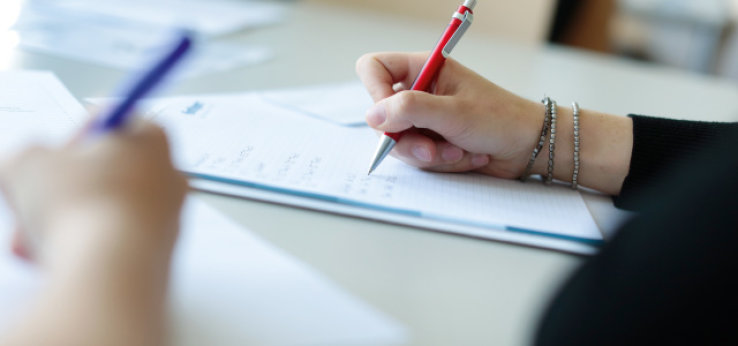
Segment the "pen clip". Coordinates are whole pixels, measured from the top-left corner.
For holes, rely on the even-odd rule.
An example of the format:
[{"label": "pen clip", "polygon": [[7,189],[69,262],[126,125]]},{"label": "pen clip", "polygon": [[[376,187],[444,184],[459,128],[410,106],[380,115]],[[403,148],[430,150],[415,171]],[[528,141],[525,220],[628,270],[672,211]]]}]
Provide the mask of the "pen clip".
[{"label": "pen clip", "polygon": [[450,56],[451,52],[456,45],[467,30],[473,22],[473,15],[470,11],[466,11],[462,18],[458,18],[461,16],[457,13],[459,12],[454,13],[454,17],[463,21],[444,47],[442,51],[444,58],[448,58]]}]

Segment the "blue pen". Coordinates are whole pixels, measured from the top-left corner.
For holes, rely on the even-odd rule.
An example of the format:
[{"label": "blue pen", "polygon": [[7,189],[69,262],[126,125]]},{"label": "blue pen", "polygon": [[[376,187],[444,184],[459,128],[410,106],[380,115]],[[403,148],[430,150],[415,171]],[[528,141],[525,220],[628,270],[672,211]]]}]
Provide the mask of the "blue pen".
[{"label": "blue pen", "polygon": [[100,117],[98,122],[93,126],[92,131],[98,133],[112,131],[122,126],[130,115],[136,103],[150,93],[151,91],[186,54],[189,50],[192,44],[192,40],[189,34],[183,33],[169,52],[145,74],[133,84],[129,91],[123,95],[127,95],[117,106],[111,109],[110,113]]}]

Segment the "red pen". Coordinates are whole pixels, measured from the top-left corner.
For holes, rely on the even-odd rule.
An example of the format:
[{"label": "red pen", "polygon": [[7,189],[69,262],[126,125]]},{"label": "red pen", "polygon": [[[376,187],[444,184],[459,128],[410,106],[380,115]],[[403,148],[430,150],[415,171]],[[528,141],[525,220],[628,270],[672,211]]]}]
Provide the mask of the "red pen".
[{"label": "red pen", "polygon": [[[431,82],[451,52],[473,21],[473,9],[476,4],[477,0],[465,0],[464,2],[453,15],[450,23],[444,32],[423,66],[410,89],[418,91],[427,91]],[[404,132],[394,133],[389,133],[385,132],[382,136],[372,161],[368,174],[372,173],[389,153],[400,139]]]}]

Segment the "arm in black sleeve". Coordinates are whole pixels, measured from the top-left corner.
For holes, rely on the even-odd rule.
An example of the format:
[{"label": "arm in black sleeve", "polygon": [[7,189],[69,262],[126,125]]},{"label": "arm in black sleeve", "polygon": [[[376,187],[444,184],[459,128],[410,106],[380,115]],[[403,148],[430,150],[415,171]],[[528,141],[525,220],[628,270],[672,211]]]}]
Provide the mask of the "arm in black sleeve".
[{"label": "arm in black sleeve", "polygon": [[614,198],[615,206],[622,209],[641,210],[642,206],[638,205],[637,201],[646,202],[650,199],[647,187],[661,180],[667,179],[674,174],[674,168],[682,162],[691,160],[707,146],[725,137],[738,136],[738,123],[700,122],[651,117],[636,115],[630,115],[633,121],[633,148],[629,172],[623,184],[620,195]]},{"label": "arm in black sleeve", "polygon": [[[536,345],[632,345],[636,344],[681,345],[738,345],[738,281],[734,277],[738,270],[738,145],[738,136],[706,147],[703,153],[675,168],[668,178],[659,177],[653,185],[641,213],[624,225],[599,253],[591,258],[566,282],[548,308],[540,324],[536,341]],[[648,137],[656,137],[656,147],[666,150],[674,146],[662,145],[670,135],[649,133]]]}]

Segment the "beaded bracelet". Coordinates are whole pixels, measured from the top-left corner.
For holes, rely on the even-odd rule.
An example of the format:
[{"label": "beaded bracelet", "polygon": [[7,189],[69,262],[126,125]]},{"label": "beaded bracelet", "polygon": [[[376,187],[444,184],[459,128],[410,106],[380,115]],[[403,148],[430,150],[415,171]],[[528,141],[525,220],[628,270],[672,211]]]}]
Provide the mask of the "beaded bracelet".
[{"label": "beaded bracelet", "polygon": [[527,180],[533,167],[535,161],[537,157],[540,153],[542,149],[548,134],[550,124],[551,114],[551,101],[549,97],[545,97],[541,102],[543,103],[545,110],[544,121],[542,126],[540,138],[538,143],[536,147],[534,148],[528,163],[524,171],[523,175],[521,175],[520,180],[524,182]]},{"label": "beaded bracelet", "polygon": [[580,110],[578,102],[573,102],[572,105],[573,110],[574,150],[573,154],[574,160],[574,166],[572,178],[571,188],[576,190],[578,187],[578,179],[580,168],[580,133],[579,122]]},{"label": "beaded bracelet", "polygon": [[557,119],[557,105],[556,101],[551,101],[551,120],[550,125],[549,148],[549,153],[548,168],[547,175],[544,181],[545,184],[551,184],[553,180],[554,165],[555,151],[556,129]]}]

